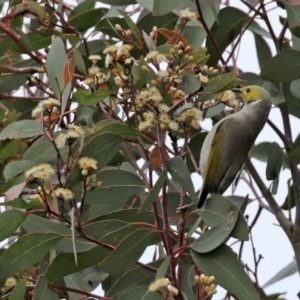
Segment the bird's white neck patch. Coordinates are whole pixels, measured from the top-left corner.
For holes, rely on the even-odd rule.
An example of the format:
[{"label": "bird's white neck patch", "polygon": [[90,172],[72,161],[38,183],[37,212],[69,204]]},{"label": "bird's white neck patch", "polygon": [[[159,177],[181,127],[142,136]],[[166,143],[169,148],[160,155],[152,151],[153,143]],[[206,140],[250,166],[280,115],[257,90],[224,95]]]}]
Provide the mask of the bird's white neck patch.
[{"label": "bird's white neck patch", "polygon": [[256,105],[262,101],[260,98],[259,100],[248,102],[247,101],[247,105],[251,106],[255,106]]}]

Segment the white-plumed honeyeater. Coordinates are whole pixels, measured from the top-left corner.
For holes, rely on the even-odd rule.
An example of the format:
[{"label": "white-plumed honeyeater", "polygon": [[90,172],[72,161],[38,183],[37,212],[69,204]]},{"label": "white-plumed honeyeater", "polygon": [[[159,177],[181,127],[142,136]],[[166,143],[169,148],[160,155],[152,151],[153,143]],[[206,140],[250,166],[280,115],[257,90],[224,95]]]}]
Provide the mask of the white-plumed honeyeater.
[{"label": "white-plumed honeyeater", "polygon": [[230,115],[217,122],[207,136],[202,147],[200,157],[200,170],[203,180],[203,184],[199,194],[197,207],[200,208],[204,203],[209,193],[223,194],[234,180],[241,168],[255,140],[267,121],[272,103],[268,92],[261,87],[252,85],[240,88],[233,89],[233,91],[240,93],[244,101],[244,107],[238,112]]}]

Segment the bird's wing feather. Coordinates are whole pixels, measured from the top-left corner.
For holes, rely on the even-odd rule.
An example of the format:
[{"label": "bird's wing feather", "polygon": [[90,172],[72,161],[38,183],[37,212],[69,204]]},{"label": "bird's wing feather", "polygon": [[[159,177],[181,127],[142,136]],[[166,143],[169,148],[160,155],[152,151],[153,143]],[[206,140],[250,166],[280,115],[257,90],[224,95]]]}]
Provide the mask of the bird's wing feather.
[{"label": "bird's wing feather", "polygon": [[221,122],[216,131],[211,145],[212,149],[210,152],[207,163],[207,170],[205,175],[204,184],[209,192],[214,192],[223,193],[229,186],[241,168],[250,149],[254,142],[256,135],[246,126],[246,122],[240,122],[245,117],[241,114],[237,113],[226,118]]}]

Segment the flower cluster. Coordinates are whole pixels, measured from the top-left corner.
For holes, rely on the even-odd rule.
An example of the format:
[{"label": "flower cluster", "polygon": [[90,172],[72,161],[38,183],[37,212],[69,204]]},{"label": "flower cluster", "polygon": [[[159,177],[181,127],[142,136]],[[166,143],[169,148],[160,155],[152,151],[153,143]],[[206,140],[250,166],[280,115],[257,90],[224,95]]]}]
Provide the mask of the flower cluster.
[{"label": "flower cluster", "polygon": [[99,55],[92,55],[88,57],[90,58],[88,59],[92,61],[92,65],[88,70],[88,75],[84,81],[85,84],[89,86],[92,90],[96,90],[103,84],[107,81],[107,78],[105,73],[101,72],[100,68],[97,65],[98,61],[102,59],[101,58]]},{"label": "flower cluster", "polygon": [[7,278],[2,288],[1,287],[1,292],[4,294],[12,290],[17,284],[17,279],[14,277],[11,277]]},{"label": "flower cluster", "polygon": [[54,114],[58,114],[60,110],[60,101],[54,98],[49,98],[40,102],[39,103],[35,109],[33,109],[32,113],[32,117],[35,118],[42,118],[43,114],[44,110],[45,111],[49,114],[54,113]]},{"label": "flower cluster", "polygon": [[199,275],[201,276],[196,275],[195,278],[195,280],[197,284],[201,284],[204,286],[204,290],[208,297],[213,295],[217,293],[216,286],[216,284],[212,283],[215,281],[215,277],[213,276],[207,276],[203,274]]},{"label": "flower cluster", "polygon": [[71,200],[74,198],[74,195],[72,191],[68,189],[64,188],[58,188],[53,191],[53,195],[56,196],[56,197],[66,201]]},{"label": "flower cluster", "polygon": [[50,176],[55,173],[55,172],[51,165],[46,163],[42,163],[44,164],[41,164],[32,168],[25,172],[25,176],[27,181],[30,182],[39,182],[39,180],[45,181],[46,180],[50,180]]},{"label": "flower cluster", "polygon": [[83,157],[78,160],[78,162],[79,168],[82,169],[82,172],[81,172],[83,176],[87,176],[90,171],[92,170],[96,170],[97,168],[97,161],[94,159],[87,157]]},{"label": "flower cluster", "polygon": [[67,145],[72,145],[76,139],[77,139],[81,136],[82,137],[84,136],[84,132],[82,128],[78,126],[73,124],[69,124],[68,126],[68,130],[58,134],[58,135],[55,139],[55,143],[57,147],[58,148],[62,148]]},{"label": "flower cluster", "polygon": [[165,300],[168,296],[177,295],[178,293],[178,289],[172,285],[169,279],[167,278],[161,278],[157,279],[153,282],[150,285],[148,289],[152,292],[157,292],[161,294],[166,298],[164,298]]}]

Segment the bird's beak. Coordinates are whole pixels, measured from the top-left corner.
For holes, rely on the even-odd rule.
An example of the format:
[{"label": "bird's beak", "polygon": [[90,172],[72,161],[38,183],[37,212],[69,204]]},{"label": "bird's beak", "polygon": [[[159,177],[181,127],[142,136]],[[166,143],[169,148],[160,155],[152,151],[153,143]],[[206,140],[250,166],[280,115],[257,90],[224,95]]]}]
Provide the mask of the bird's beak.
[{"label": "bird's beak", "polygon": [[232,90],[232,91],[237,93],[241,93],[241,89],[239,88],[234,88],[230,90]]}]

